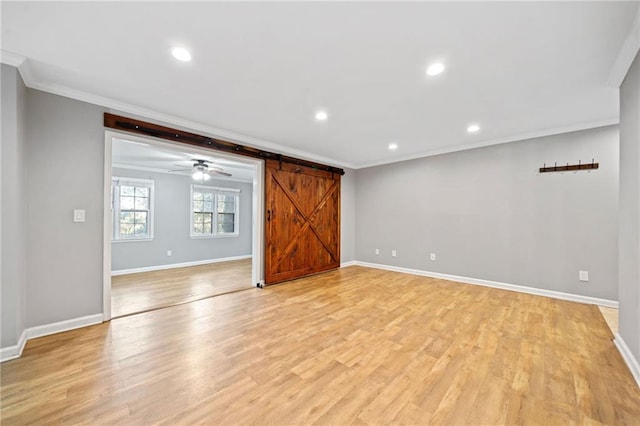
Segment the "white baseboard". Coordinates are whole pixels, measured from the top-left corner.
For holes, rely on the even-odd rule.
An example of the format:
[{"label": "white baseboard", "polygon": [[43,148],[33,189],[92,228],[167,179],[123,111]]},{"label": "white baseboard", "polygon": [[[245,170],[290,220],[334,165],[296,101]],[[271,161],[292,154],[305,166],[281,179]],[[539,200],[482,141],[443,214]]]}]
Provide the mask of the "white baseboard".
[{"label": "white baseboard", "polygon": [[549,290],[506,283],[446,274],[380,264],[366,262],[356,261],[356,265],[385,270],[442,279],[476,285],[507,290],[529,294],[549,297],[558,299],[609,307],[618,308],[618,302],[611,300]]},{"label": "white baseboard", "polygon": [[103,322],[103,313],[87,316],[29,328],[24,331],[18,341],[17,345],[0,349],[0,363],[12,359],[19,358],[22,354],[25,345],[28,340],[75,329],[87,326],[98,324]]},{"label": "white baseboard", "polygon": [[112,271],[111,275],[114,276],[129,274],[162,270],[201,265],[218,263],[252,258],[252,254],[245,255],[214,259],[209,259],[197,261],[161,265],[129,269],[117,270]]},{"label": "white baseboard", "polygon": [[620,333],[615,333],[615,337],[614,342],[619,351],[632,374],[635,380],[640,388],[640,364],[631,351],[624,340],[619,334]]},{"label": "white baseboard", "polygon": [[[432,272],[373,263],[357,261],[350,261],[341,264],[341,267],[356,266],[361,266],[441,279],[501,289],[583,303],[618,308],[618,302],[610,300],[554,291],[472,278]],[[0,362],[6,361],[20,357],[27,340],[104,322],[102,313],[101,313],[59,322],[28,328],[21,335],[16,345],[0,349]],[[620,336],[616,334],[615,343],[630,369],[640,387],[640,368],[637,361]],[[127,273],[144,272],[140,269],[151,270],[166,269],[184,266],[193,266],[197,264],[213,263],[250,258],[252,255],[220,259],[215,259],[206,261],[192,262],[185,264],[163,265],[155,269],[140,268],[135,270],[128,270],[114,271],[113,276]]]},{"label": "white baseboard", "polygon": [[44,325],[33,327],[26,329],[27,339],[32,339],[58,333],[92,325],[98,324],[103,322],[103,315],[101,312],[100,314],[96,314],[72,319]]},{"label": "white baseboard", "polygon": [[0,349],[0,362],[2,362],[18,358],[22,355],[23,350],[27,340],[27,334],[25,329],[21,334],[16,345],[5,347]]}]

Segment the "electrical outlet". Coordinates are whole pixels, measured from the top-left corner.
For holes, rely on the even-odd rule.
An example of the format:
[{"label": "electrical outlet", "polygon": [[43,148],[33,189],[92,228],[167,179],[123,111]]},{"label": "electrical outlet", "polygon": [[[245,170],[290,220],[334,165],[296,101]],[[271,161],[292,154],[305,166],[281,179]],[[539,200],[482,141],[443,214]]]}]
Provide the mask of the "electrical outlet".
[{"label": "electrical outlet", "polygon": [[430,260],[432,261],[436,261],[436,255],[435,253],[431,253],[430,256]]},{"label": "electrical outlet", "polygon": [[391,253],[392,257],[396,257],[397,255],[397,254],[396,250],[392,250]]},{"label": "electrical outlet", "polygon": [[73,211],[73,221],[76,222],[85,222],[85,210],[79,210],[77,209]]},{"label": "electrical outlet", "polygon": [[589,272],[587,271],[579,271],[579,280],[584,282],[588,282],[589,280]]},{"label": "electrical outlet", "polygon": [[380,254],[380,250],[379,249],[375,249],[375,254],[378,255]]},{"label": "electrical outlet", "polygon": [[167,256],[172,256],[172,251],[170,250],[167,251]]}]

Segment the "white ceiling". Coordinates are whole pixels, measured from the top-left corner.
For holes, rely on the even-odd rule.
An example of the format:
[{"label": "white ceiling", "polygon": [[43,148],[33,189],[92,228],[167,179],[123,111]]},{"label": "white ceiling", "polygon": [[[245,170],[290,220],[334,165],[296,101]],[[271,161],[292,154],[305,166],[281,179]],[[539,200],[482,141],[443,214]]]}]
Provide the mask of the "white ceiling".
[{"label": "white ceiling", "polygon": [[[396,2],[212,3],[150,2],[64,3],[2,2],[2,49],[28,59],[21,68],[31,86],[87,100],[96,100],[125,112],[139,112],[231,140],[344,166],[359,167],[540,135],[618,122],[617,88],[606,85],[614,63],[636,16],[639,2],[498,2],[444,3]],[[173,46],[187,46],[194,59],[188,63],[176,62],[169,53]],[[425,66],[436,60],[446,63],[445,73],[432,78],[425,77]],[[316,109],[325,108],[330,116],[326,122],[315,122]],[[465,133],[468,123],[479,122],[482,131],[472,135]],[[392,153],[386,147],[393,141],[400,147]]]},{"label": "white ceiling", "polygon": [[177,146],[173,147],[168,144],[155,144],[142,142],[139,138],[132,140],[113,138],[112,149],[112,167],[133,169],[180,175],[191,175],[193,165],[197,159],[213,162],[213,167],[222,168],[224,172],[231,173],[231,177],[216,175],[212,176],[213,179],[246,182],[253,182],[255,168],[253,165],[231,160],[228,156],[223,156],[209,153],[204,154],[202,150],[188,146]]}]

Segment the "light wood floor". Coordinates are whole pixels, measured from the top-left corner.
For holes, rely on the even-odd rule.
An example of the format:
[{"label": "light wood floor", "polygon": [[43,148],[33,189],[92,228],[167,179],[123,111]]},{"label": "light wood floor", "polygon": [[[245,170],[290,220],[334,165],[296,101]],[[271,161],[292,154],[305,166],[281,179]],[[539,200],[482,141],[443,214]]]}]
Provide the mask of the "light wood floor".
[{"label": "light wood floor", "polygon": [[640,392],[612,341],[612,335],[597,307],[518,293],[353,266],[336,271],[264,289],[254,289],[113,320],[108,323],[29,341],[22,358],[1,364],[2,424],[54,423],[93,424],[258,424],[262,425],[343,424],[539,424],[640,425]]},{"label": "light wood floor", "polygon": [[618,309],[614,308],[604,307],[598,307],[613,334],[618,332]]},{"label": "light wood floor", "polygon": [[251,259],[240,260],[196,266],[122,275],[112,277],[112,318],[187,302],[239,290],[251,288]]}]

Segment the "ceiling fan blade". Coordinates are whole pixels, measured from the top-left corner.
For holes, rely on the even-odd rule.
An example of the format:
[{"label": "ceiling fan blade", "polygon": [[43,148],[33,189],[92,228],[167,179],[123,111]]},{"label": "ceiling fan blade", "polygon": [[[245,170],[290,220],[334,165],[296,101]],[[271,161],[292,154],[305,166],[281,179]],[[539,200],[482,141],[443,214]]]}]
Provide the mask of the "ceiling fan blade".
[{"label": "ceiling fan blade", "polygon": [[181,168],[183,169],[172,170],[168,170],[168,172],[185,172],[193,170],[190,168]]},{"label": "ceiling fan blade", "polygon": [[211,175],[218,175],[222,176],[231,177],[232,175],[231,173],[223,172],[225,171],[215,170],[211,170],[207,172]]}]

